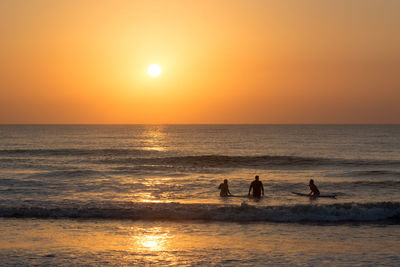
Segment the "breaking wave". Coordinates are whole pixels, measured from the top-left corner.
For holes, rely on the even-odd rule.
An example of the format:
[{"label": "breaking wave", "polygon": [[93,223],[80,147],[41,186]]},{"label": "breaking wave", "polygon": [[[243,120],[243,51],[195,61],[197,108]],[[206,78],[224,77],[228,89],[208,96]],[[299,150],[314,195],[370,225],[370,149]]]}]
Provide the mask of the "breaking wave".
[{"label": "breaking wave", "polygon": [[87,203],[83,205],[63,205],[57,204],[35,205],[28,205],[20,207],[10,207],[0,206],[0,217],[57,219],[67,218],[90,219],[144,220],[162,220],[183,221],[192,220],[215,221],[240,222],[320,222],[338,223],[339,222],[384,222],[400,224],[400,202],[353,203],[322,205],[311,205],[299,204],[295,205],[269,206],[264,207],[249,205],[244,202],[240,205],[232,206],[228,206],[213,204],[192,204],[170,203],[138,203],[120,202],[118,203],[104,203],[100,206],[93,203]]}]

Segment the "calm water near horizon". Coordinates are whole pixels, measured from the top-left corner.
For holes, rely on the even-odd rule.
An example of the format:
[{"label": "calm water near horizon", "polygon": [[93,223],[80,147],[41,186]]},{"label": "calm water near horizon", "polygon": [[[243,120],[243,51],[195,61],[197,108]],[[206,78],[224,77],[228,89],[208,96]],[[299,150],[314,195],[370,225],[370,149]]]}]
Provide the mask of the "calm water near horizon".
[{"label": "calm water near horizon", "polygon": [[[0,125],[0,231],[4,233],[0,245],[0,265],[121,265],[134,264],[207,265],[330,265],[396,265],[400,260],[400,125]],[[295,192],[309,193],[308,179],[314,179],[322,194],[336,194],[336,199],[324,198],[313,200],[291,194]],[[265,196],[259,201],[247,197],[248,187],[256,174],[265,186]],[[224,179],[229,179],[230,192],[238,197],[220,198],[217,187]]]}]

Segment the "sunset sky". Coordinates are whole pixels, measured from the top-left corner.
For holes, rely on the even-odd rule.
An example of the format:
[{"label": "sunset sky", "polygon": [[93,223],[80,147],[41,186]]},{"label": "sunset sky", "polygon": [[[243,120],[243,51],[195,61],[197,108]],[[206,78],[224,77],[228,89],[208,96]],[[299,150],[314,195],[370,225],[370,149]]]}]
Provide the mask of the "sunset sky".
[{"label": "sunset sky", "polygon": [[[0,123],[400,123],[400,1],[395,0],[269,1],[102,1],[6,0],[0,2]],[[150,64],[158,64],[163,69],[159,77],[148,76],[147,69]]]}]

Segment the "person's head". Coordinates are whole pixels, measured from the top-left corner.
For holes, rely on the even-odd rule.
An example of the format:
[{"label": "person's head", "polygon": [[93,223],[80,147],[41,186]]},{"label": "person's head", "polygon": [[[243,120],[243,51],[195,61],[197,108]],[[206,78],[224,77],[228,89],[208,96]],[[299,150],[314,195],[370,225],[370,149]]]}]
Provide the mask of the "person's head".
[{"label": "person's head", "polygon": [[256,182],[257,181],[259,180],[259,176],[257,174],[255,177]]},{"label": "person's head", "polygon": [[314,184],[314,180],[312,179],[310,179],[309,184]]},{"label": "person's head", "polygon": [[228,180],[226,179],[224,179],[224,183],[227,184],[228,182]]}]

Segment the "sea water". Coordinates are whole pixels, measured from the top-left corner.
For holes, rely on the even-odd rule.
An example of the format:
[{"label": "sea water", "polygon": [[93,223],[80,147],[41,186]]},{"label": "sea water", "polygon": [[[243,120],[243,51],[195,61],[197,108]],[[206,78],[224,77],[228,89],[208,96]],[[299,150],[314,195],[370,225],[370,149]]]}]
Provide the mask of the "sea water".
[{"label": "sea water", "polygon": [[[394,265],[400,263],[400,125],[1,125],[0,130],[0,229],[2,236],[0,243],[0,265],[128,265],[132,264],[207,265],[341,265]],[[295,195],[291,192],[309,193],[308,182],[312,178],[322,194],[336,194],[336,198],[312,199]],[[265,189],[265,196],[259,200],[247,197],[249,186],[255,175],[259,175]],[[234,197],[221,199],[217,186],[228,178],[229,188]]]}]

